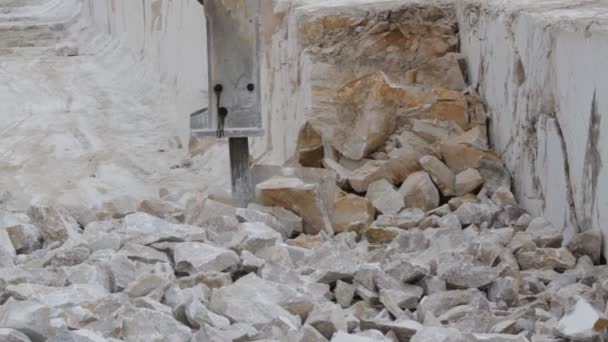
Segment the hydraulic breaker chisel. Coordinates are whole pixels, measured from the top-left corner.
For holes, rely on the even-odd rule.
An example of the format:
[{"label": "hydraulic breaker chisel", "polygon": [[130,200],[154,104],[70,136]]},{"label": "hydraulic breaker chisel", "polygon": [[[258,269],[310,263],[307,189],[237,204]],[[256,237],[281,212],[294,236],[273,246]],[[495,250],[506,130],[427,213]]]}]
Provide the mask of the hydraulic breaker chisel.
[{"label": "hydraulic breaker chisel", "polygon": [[261,0],[198,0],[203,4],[207,23],[208,66],[209,72],[209,107],[207,112],[201,111],[194,114],[201,116],[195,120],[197,124],[192,129],[192,134],[199,137],[212,136],[229,139],[229,146],[233,196],[238,200],[241,206],[245,206],[254,199],[254,194],[249,162],[249,137],[263,136],[264,132],[262,128],[259,57],[260,23]]}]

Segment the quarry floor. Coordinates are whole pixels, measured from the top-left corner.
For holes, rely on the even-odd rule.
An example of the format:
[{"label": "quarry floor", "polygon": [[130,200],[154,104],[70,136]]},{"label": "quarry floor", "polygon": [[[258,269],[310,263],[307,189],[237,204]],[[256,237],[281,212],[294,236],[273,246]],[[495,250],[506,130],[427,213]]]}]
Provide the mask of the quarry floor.
[{"label": "quarry floor", "polygon": [[204,160],[184,160],[188,155],[188,142],[181,142],[174,134],[170,122],[159,121],[158,112],[176,111],[155,75],[147,74],[147,68],[118,43],[84,30],[76,33],[88,43],[81,45],[76,56],[66,56],[56,48],[66,45],[69,49],[74,43],[70,38],[73,32],[62,31],[62,25],[70,20],[70,13],[60,5],[53,8],[38,7],[35,1],[22,2],[23,7],[13,7],[16,3],[5,3],[0,22],[0,170],[0,188],[3,192],[1,200],[11,207],[18,209],[35,202],[53,199],[65,205],[84,205],[88,207],[99,207],[104,203],[126,196],[140,199],[156,197],[160,188],[183,189],[205,189],[207,184],[226,185],[227,156],[222,159],[223,145],[214,146],[218,151],[213,158],[217,160],[212,168],[201,166],[207,164]]}]

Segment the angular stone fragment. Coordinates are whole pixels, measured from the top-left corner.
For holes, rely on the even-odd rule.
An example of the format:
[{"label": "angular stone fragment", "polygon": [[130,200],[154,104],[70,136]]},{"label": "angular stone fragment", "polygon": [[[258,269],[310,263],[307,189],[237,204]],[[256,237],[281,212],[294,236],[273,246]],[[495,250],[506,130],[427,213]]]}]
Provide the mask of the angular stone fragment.
[{"label": "angular stone fragment", "polygon": [[456,124],[449,122],[445,121],[427,120],[413,120],[413,125],[412,129],[414,133],[426,140],[429,143],[434,143],[439,142],[448,138],[452,134],[462,134],[463,132],[461,127]]},{"label": "angular stone fragment", "polygon": [[465,144],[453,144],[445,143],[440,145],[440,149],[441,155],[446,164],[453,172],[458,173],[470,168],[478,168],[480,164],[480,160],[485,157],[498,162],[501,160],[491,152],[487,152]]},{"label": "angular stone fragment", "polygon": [[328,342],[329,340],[323,336],[320,332],[310,325],[307,324],[302,327],[301,331],[297,333],[297,337],[291,335],[290,341],[299,342]]},{"label": "angular stone fragment", "polygon": [[400,193],[404,196],[406,208],[419,208],[428,211],[438,207],[440,199],[439,192],[427,172],[423,171],[419,172],[416,172],[410,175],[403,183],[399,190]]},{"label": "angular stone fragment", "polygon": [[389,243],[395,239],[400,233],[401,229],[393,227],[375,227],[373,226],[368,228],[365,232],[365,236],[368,242],[372,244],[385,244]]},{"label": "angular stone fragment", "polygon": [[187,202],[185,212],[185,223],[196,226],[203,226],[210,220],[216,217],[227,216],[231,216],[235,214],[236,208],[230,205],[225,204],[202,195],[197,194]]},{"label": "angular stone fragment", "polygon": [[562,233],[564,229],[558,229],[545,219],[541,217],[539,217],[530,222],[526,231],[531,237],[538,247],[561,247],[563,237]]},{"label": "angular stone fragment", "polygon": [[362,329],[375,329],[380,331],[386,334],[392,331],[395,335],[399,341],[406,341],[416,334],[419,330],[423,329],[423,326],[415,320],[405,319],[395,321],[383,320],[362,320],[361,325]]},{"label": "angular stone fragment", "polygon": [[425,213],[420,209],[407,209],[395,215],[380,215],[377,220],[372,223],[372,227],[394,227],[404,229],[409,229],[417,227],[421,221],[425,218]]},{"label": "angular stone fragment", "polygon": [[47,244],[55,242],[63,243],[71,236],[77,235],[81,232],[79,226],[75,219],[69,215],[65,209],[59,207],[47,206],[33,206],[28,209],[28,214],[32,220],[33,224],[40,229],[41,234]]},{"label": "angular stone fragment", "polygon": [[511,188],[511,176],[509,172],[501,161],[487,156],[483,156],[480,160],[477,168],[480,173],[484,179],[485,186],[488,190],[489,194],[493,194],[499,189],[503,187],[509,189]]},{"label": "angular stone fragment", "polygon": [[24,223],[19,225],[11,226],[6,228],[7,233],[14,248],[18,254],[29,254],[41,248],[42,248],[43,240],[42,236],[38,228],[31,224]]},{"label": "angular stone fragment", "polygon": [[24,334],[17,330],[5,328],[0,328],[0,341],[7,342],[31,342],[31,340]]},{"label": "angular stone fragment", "polygon": [[228,318],[233,322],[238,322],[250,324],[267,324],[271,322],[276,318],[280,317],[297,326],[299,324],[299,320],[285,309],[289,304],[299,300],[302,296],[298,292],[287,286],[270,281],[263,280],[254,274],[249,274],[231,285],[214,291],[211,296],[209,309]]},{"label": "angular stone fragment", "polygon": [[522,335],[497,334],[496,334],[472,334],[473,336],[474,342],[530,342],[526,336]]},{"label": "angular stone fragment", "polygon": [[455,196],[462,196],[466,194],[474,191],[479,188],[483,185],[483,179],[481,175],[477,170],[473,169],[467,169],[457,174],[455,180]]},{"label": "angular stone fragment", "polygon": [[355,292],[355,288],[353,285],[339,280],[336,285],[334,292],[336,299],[337,303],[343,308],[349,307],[352,303]]},{"label": "angular stone fragment", "polygon": [[376,338],[365,336],[361,334],[347,334],[349,333],[343,331],[339,331],[331,340],[331,342],[388,342],[383,336],[380,340],[380,338]]},{"label": "angular stone fragment", "polygon": [[301,165],[305,167],[321,167],[321,162],[324,156],[324,152],[323,139],[308,122],[301,128],[298,136],[296,152],[298,156],[298,160]]},{"label": "angular stone fragment", "polygon": [[465,289],[470,288],[481,288],[487,286],[497,279],[500,274],[501,269],[480,265],[475,265],[468,263],[458,262],[448,265],[441,265],[441,269],[438,273],[438,276],[446,280],[446,283],[453,288]]},{"label": "angular stone fragment", "polygon": [[369,185],[366,197],[375,208],[382,214],[397,214],[405,206],[403,196],[399,194],[399,193],[392,184],[385,180],[379,180]]},{"label": "angular stone fragment", "polygon": [[498,211],[498,208],[493,205],[493,203],[490,205],[489,201],[484,203],[465,202],[453,212],[458,218],[463,225],[467,225],[471,224],[480,225],[483,223],[492,224],[494,217]]},{"label": "angular stone fragment", "polygon": [[450,136],[442,141],[443,144],[448,144],[452,145],[457,144],[462,144],[473,147],[483,151],[488,151],[488,139],[487,128],[480,126],[475,126],[469,130],[459,135],[454,135]]},{"label": "angular stone fragment", "polygon": [[329,158],[324,158],[322,162],[323,167],[336,173],[337,177],[337,185],[342,188],[346,188],[351,177],[352,171],[344,167],[337,162]]},{"label": "angular stone fragment", "polygon": [[181,242],[186,241],[204,241],[206,237],[205,231],[199,227],[188,225],[174,224],[142,212],[128,215],[124,218],[122,225],[118,227],[116,231],[122,238],[124,243],[131,242],[136,244],[147,245],[161,241],[177,241]]},{"label": "angular stone fragment", "polygon": [[202,303],[199,300],[195,299],[187,305],[185,312],[188,321],[193,328],[198,329],[206,324],[218,328],[225,329],[230,326],[230,321],[226,318],[222,316],[216,314],[208,310],[206,306]]},{"label": "angular stone fragment", "polygon": [[318,184],[306,183],[297,178],[275,177],[257,185],[256,190],[260,202],[265,205],[272,206],[278,206],[292,211],[301,216],[306,223],[305,232],[311,234],[315,234],[323,230],[329,233],[333,233],[330,215],[322,200]]},{"label": "angular stone fragment", "polygon": [[496,302],[502,301],[509,305],[513,304],[518,298],[520,285],[520,280],[512,277],[502,277],[495,280],[490,287],[488,291],[488,297],[491,301]]},{"label": "angular stone fragment", "polygon": [[171,316],[161,312],[144,308],[137,308],[128,306],[121,315],[122,323],[122,339],[126,341],[154,341],[158,340],[175,341],[189,341],[192,335],[189,328],[176,320]]},{"label": "angular stone fragment", "polygon": [[129,296],[131,298],[137,298],[145,296],[149,296],[157,300],[161,299],[165,289],[168,286],[169,282],[166,278],[157,275],[151,274],[144,274],[129,284],[125,291]]},{"label": "angular stone fragment", "polygon": [[598,338],[600,334],[599,331],[595,330],[595,326],[600,317],[596,310],[587,302],[580,297],[573,309],[560,320],[557,327],[557,331],[559,335],[570,340],[577,341],[594,341],[594,338]]},{"label": "angular stone fragment", "polygon": [[175,258],[176,271],[190,274],[191,275],[201,272],[218,271],[220,272],[229,268],[234,267],[239,264],[240,259],[234,251],[224,249],[205,243],[200,243],[194,242],[192,243],[181,243],[176,246],[174,260]]},{"label": "angular stone fragment", "polygon": [[416,69],[412,70],[407,73],[407,77],[412,79],[416,83],[423,84],[435,87],[440,87],[455,90],[464,90],[467,86],[464,78],[463,71],[465,67],[464,57],[460,54],[456,53],[449,53],[443,56],[433,59],[426,64]]},{"label": "angular stone fragment", "polygon": [[184,209],[180,207],[174,203],[162,200],[154,199],[156,200],[144,200],[138,205],[137,210],[138,211],[144,212],[162,219],[168,220],[176,222],[183,222],[184,216]]},{"label": "angular stone fragment", "polygon": [[369,185],[379,180],[387,178],[384,167],[386,163],[385,161],[368,160],[364,165],[358,168],[351,173],[349,177],[349,183],[354,190],[359,193],[364,193],[368,190]]},{"label": "angular stone fragment", "polygon": [[230,246],[236,250],[239,251],[247,250],[253,253],[255,253],[266,248],[278,245],[282,240],[282,235],[265,224],[257,222],[253,223],[247,222],[239,225],[237,231],[234,235]]},{"label": "angular stone fragment", "polygon": [[602,238],[600,230],[592,230],[594,229],[577,234],[566,246],[576,257],[589,256],[595,264],[599,263],[601,255],[602,247]]},{"label": "angular stone fragment", "polygon": [[428,172],[439,189],[444,196],[450,196],[454,195],[455,191],[455,176],[453,172],[442,162],[437,158],[433,156],[425,156],[421,158],[420,157],[419,161],[422,167]]},{"label": "angular stone fragment", "polygon": [[334,228],[336,234],[346,232],[355,232],[360,235],[364,229],[368,227],[375,218],[376,210],[368,199],[351,194],[347,194],[338,198],[335,203],[333,222]]},{"label": "angular stone fragment", "polygon": [[423,298],[420,303],[417,312],[419,319],[423,319],[426,314],[430,313],[437,317],[449,310],[460,305],[469,305],[484,310],[489,310],[490,305],[483,293],[476,289],[469,289],[467,290],[453,290],[432,294]]},{"label": "angular stone fragment", "polygon": [[306,322],[322,334],[325,338],[330,339],[337,331],[346,331],[347,327],[345,318],[345,314],[341,307],[332,303],[329,302],[317,305],[309,315]]},{"label": "angular stone fragment", "polygon": [[576,258],[567,249],[563,248],[555,249],[557,248],[538,248],[530,251],[520,251],[516,256],[519,264],[522,270],[533,269],[549,269],[564,270],[574,268],[576,264]]},{"label": "angular stone fragment", "polygon": [[244,220],[244,221],[253,223],[256,222],[262,223],[282,234],[283,238],[287,238],[291,237],[294,231],[291,225],[282,223],[279,219],[270,214],[253,209],[247,208],[249,209],[237,208],[236,212],[236,216]]},{"label": "angular stone fragment", "polygon": [[288,225],[294,233],[295,232],[299,233],[303,232],[303,222],[302,218],[298,216],[294,213],[290,211],[283,208],[277,207],[268,207],[262,206],[254,203],[250,203],[248,208],[267,213],[273,216],[279,220],[283,225]]},{"label": "angular stone fragment", "polygon": [[259,269],[264,266],[265,262],[263,259],[257,257],[250,252],[246,250],[244,250],[241,254],[241,262],[243,269],[247,272],[255,272]]},{"label": "angular stone fragment", "polygon": [[412,337],[411,342],[469,342],[458,329],[451,328],[435,327],[425,327],[421,329]]},{"label": "angular stone fragment", "polygon": [[342,87],[335,95],[334,99],[321,109],[317,109],[310,124],[337,150],[343,155],[354,160],[360,160],[383,145],[386,140],[393,132],[396,125],[397,109],[401,106],[404,90],[390,84],[385,74],[380,71],[354,80]]}]

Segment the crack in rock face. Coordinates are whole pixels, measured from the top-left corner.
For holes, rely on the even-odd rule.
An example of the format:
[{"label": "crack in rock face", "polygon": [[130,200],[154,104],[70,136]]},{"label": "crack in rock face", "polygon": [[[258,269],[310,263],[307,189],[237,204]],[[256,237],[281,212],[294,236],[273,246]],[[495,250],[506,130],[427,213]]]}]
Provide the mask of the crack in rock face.
[{"label": "crack in rock face", "polygon": [[[377,11],[329,11],[304,16],[299,24],[302,46],[316,69],[312,78],[312,109],[309,120],[297,137],[298,151],[290,167],[256,165],[252,170],[257,199],[246,208],[237,208],[234,199],[220,192],[177,191],[168,188],[149,198],[121,197],[98,208],[64,207],[55,202],[33,204],[24,212],[0,206],[0,342],[122,342],[278,341],[313,342],[483,342],[600,341],[607,331],[608,267],[601,263],[601,235],[592,230],[577,234],[570,242],[563,239],[564,228],[532,215],[519,204],[511,190],[513,180],[499,157],[489,147],[486,116],[480,96],[467,83],[463,57],[458,52],[458,32],[453,8],[435,3],[400,3],[392,11],[380,6]],[[78,51],[62,45],[56,58],[72,58]],[[527,78],[522,65],[517,71],[520,86]],[[162,2],[155,2],[155,17],[162,16]],[[594,111],[590,131],[601,121]],[[597,133],[590,140],[591,148],[598,140]],[[12,2],[3,6],[17,12]],[[599,162],[592,149],[588,156]]]}]

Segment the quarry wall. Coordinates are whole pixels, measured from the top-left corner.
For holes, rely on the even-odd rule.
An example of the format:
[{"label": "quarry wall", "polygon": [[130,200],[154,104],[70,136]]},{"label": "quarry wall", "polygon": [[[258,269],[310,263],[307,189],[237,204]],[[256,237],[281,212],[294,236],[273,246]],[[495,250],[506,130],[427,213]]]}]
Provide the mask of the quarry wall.
[{"label": "quarry wall", "polygon": [[[607,234],[608,204],[608,169],[603,167],[603,161],[608,160],[607,136],[608,128],[608,30],[608,7],[600,1],[581,1],[574,4],[565,1],[493,0],[489,1],[464,0],[460,1],[438,1],[438,5],[452,11],[458,23],[461,53],[466,57],[469,81],[476,85],[485,101],[490,118],[489,130],[493,147],[506,163],[514,177],[513,186],[519,201],[534,214],[544,214],[553,224],[566,227],[566,238],[578,230],[601,229]],[[365,52],[355,56],[350,62],[359,61],[358,70],[351,70],[335,57],[334,51],[322,51],[328,46],[314,46],[310,41],[320,26],[308,25],[323,16],[352,17],[368,20],[379,14],[420,5],[418,1],[376,0],[302,0],[267,2],[264,17],[262,78],[266,137],[255,140],[253,150],[258,160],[282,164],[295,154],[298,133],[322,99],[328,85],[356,77],[358,72],[372,72],[371,61],[379,65],[391,64],[397,57],[389,52],[378,52],[381,46],[358,46]],[[172,91],[179,106],[179,115],[172,118],[182,137],[187,138],[188,113],[205,106],[207,88],[206,79],[205,23],[201,6],[195,0],[146,0],[142,1],[84,0],[85,13],[91,25],[126,42],[137,56],[151,64]],[[337,33],[344,29],[335,22],[324,22],[320,30],[336,25]],[[336,45],[335,49],[349,48]]]}]

